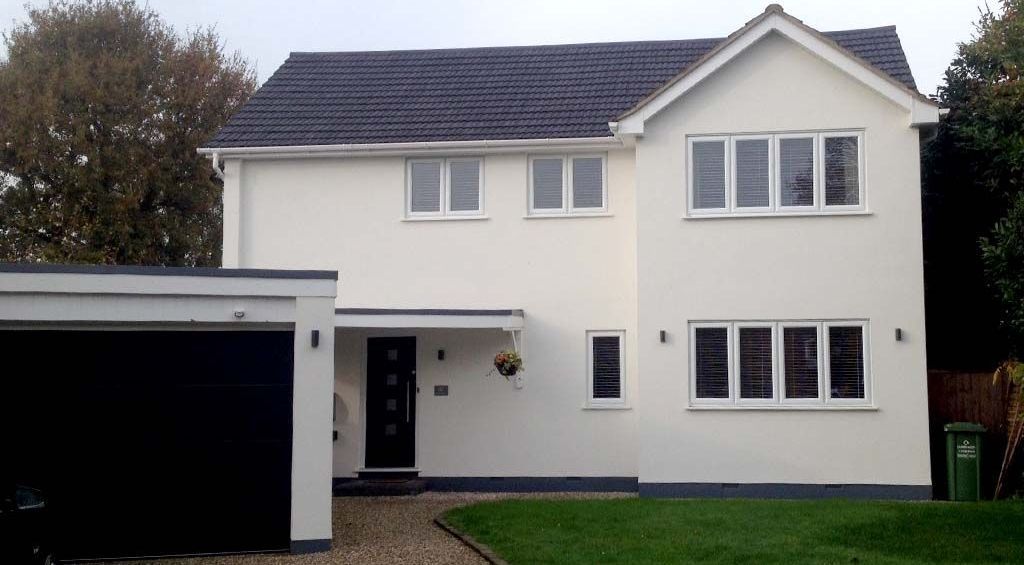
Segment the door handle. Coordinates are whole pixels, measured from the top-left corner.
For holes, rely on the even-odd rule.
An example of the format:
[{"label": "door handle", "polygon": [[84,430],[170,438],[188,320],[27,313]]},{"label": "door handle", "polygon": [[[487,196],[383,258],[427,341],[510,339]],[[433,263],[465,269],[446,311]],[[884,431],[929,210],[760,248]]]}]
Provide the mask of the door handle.
[{"label": "door handle", "polygon": [[406,424],[410,423],[410,390],[411,382],[407,381],[406,386]]}]

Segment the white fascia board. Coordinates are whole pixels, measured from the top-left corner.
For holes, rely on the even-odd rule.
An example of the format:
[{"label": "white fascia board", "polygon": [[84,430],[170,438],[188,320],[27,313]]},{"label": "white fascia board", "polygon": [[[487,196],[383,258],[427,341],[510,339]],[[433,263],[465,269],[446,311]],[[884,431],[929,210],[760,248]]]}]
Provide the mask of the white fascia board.
[{"label": "white fascia board", "polygon": [[769,33],[776,32],[794,42],[913,114],[910,123],[915,126],[938,122],[938,105],[924,99],[907,88],[873,70],[803,26],[778,13],[772,13],[735,38],[710,57],[685,73],[681,78],[647,101],[628,115],[618,119],[618,134],[642,135],[645,122]]},{"label": "white fascia board", "polygon": [[624,143],[609,133],[606,137],[527,139],[388,143],[291,146],[220,148],[201,147],[196,152],[206,155],[217,155],[219,159],[230,158],[255,159],[369,156],[412,156],[437,154],[454,155],[493,154],[493,153],[603,150],[621,148]]},{"label": "white fascia board", "polygon": [[354,314],[336,313],[335,318],[335,328],[436,328],[459,329],[489,329],[518,330],[524,328],[524,320],[522,316],[514,315],[435,315],[413,314]]},{"label": "white fascia board", "polygon": [[[191,329],[202,329],[202,324],[212,324],[221,329],[266,329],[266,324],[276,324],[284,327],[296,321],[296,299],[285,297],[175,296],[97,294],[13,293],[0,293],[0,325],[7,327],[31,326],[37,324],[47,328],[59,323],[63,327],[71,325],[83,328],[110,325],[155,325],[159,327],[187,326]],[[237,312],[245,313],[242,317],[237,317]]]},{"label": "white fascia board", "polygon": [[298,297],[303,296],[337,297],[337,281],[328,279],[226,278],[222,277],[114,274],[42,273],[0,273],[0,294],[48,294],[139,295],[194,296]]},{"label": "white fascia board", "polygon": [[945,112],[938,105],[934,104],[929,104],[915,98],[913,104],[910,123],[911,127],[923,127],[938,124],[941,116],[948,112],[948,108]]}]

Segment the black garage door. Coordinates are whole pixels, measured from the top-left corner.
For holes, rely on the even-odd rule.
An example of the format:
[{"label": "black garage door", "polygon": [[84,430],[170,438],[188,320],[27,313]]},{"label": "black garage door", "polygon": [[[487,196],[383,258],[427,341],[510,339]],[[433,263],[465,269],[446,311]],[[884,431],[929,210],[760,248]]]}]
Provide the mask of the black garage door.
[{"label": "black garage door", "polygon": [[0,331],[5,413],[11,420],[3,423],[11,447],[4,456],[19,481],[46,491],[51,498],[58,552],[64,558],[94,558],[274,550],[287,549],[289,542],[292,406],[293,332],[237,331],[18,331]]}]

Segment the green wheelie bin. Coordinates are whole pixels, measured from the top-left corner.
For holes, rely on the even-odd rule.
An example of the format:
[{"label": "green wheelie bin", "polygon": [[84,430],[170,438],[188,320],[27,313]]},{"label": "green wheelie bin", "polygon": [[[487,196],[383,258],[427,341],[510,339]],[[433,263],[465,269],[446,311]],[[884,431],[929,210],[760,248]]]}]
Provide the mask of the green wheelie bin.
[{"label": "green wheelie bin", "polygon": [[981,464],[982,434],[987,430],[984,426],[974,423],[956,422],[943,426],[946,434],[947,480],[948,496],[950,501],[979,501],[981,497]]}]

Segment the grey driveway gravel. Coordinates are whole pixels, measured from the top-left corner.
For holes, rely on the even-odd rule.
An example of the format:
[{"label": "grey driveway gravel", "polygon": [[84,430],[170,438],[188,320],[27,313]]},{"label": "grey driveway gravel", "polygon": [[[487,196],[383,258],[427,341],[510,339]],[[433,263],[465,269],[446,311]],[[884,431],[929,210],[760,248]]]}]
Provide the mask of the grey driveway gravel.
[{"label": "grey driveway gravel", "polygon": [[509,498],[610,498],[636,495],[612,493],[549,493],[543,494],[437,493],[429,492],[417,496],[397,497],[350,497],[333,499],[333,543],[330,552],[302,555],[272,554],[237,555],[178,559],[163,559],[155,562],[161,565],[177,564],[188,565],[337,564],[476,564],[485,562],[476,553],[433,523],[435,517],[448,509],[481,501]]}]

